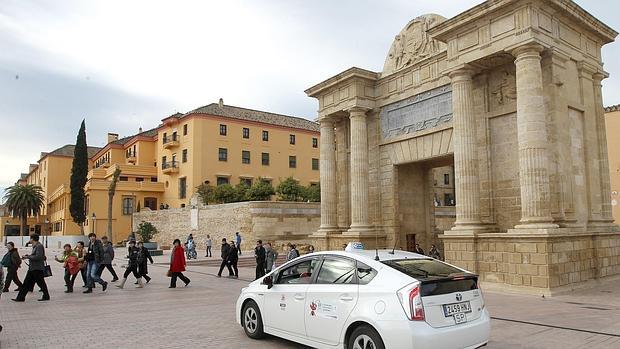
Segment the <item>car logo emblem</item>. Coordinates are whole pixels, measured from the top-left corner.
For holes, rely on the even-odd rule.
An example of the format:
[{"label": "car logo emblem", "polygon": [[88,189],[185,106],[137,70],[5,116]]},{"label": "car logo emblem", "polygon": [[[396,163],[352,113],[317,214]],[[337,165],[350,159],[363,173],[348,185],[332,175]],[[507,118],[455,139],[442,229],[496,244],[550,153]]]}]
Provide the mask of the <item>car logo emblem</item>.
[{"label": "car logo emblem", "polygon": [[462,299],[462,294],[458,293],[456,295],[456,299],[457,301],[461,301]]}]

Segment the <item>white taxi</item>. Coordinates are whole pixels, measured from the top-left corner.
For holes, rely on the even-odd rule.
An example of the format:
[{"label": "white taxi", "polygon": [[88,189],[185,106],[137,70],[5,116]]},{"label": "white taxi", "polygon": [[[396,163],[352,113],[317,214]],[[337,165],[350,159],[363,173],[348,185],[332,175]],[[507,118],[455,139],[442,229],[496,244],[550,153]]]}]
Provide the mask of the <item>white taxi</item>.
[{"label": "white taxi", "polygon": [[476,275],[457,267],[419,254],[390,250],[368,251],[354,250],[312,253],[288,262],[242,290],[236,305],[236,319],[250,338],[259,339],[269,334],[317,348],[377,349],[476,348],[487,345],[490,331],[490,319]]}]

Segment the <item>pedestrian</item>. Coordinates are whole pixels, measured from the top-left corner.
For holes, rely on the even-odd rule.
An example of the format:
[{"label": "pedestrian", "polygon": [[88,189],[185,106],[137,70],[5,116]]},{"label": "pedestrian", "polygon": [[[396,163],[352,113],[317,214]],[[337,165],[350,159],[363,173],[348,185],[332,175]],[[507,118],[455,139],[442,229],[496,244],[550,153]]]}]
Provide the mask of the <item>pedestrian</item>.
[{"label": "pedestrian", "polygon": [[419,254],[421,255],[425,255],[424,251],[417,242],[415,245],[415,248],[414,252]]},{"label": "pedestrian", "polygon": [[80,272],[83,282],[83,288],[87,288],[87,264],[85,260],[85,249],[84,242],[80,241],[78,241],[74,250],[74,252],[76,252],[78,256],[78,260],[80,267]]},{"label": "pedestrian", "polygon": [[42,297],[38,301],[46,301],[50,300],[50,297],[47,285],[44,278],[45,262],[46,264],[45,250],[42,244],[39,243],[39,234],[31,234],[29,242],[32,246],[32,253],[22,256],[22,260],[29,260],[28,270],[22,286],[15,299],[11,300],[18,302],[24,302],[26,294],[33,288],[35,283],[37,284],[43,293]]},{"label": "pedestrian", "polygon": [[108,283],[101,279],[98,273],[99,266],[103,261],[104,256],[103,247],[101,240],[97,239],[96,234],[91,232],[88,236],[90,241],[87,251],[85,255],[85,259],[87,263],[87,289],[82,293],[93,293],[92,289],[96,283],[102,284],[102,290],[106,291]]},{"label": "pedestrian", "polygon": [[128,254],[126,258],[128,259],[128,264],[126,269],[123,275],[123,278],[120,284],[116,285],[117,287],[123,289],[128,277],[132,272],[137,281],[138,285],[137,288],[142,288],[143,286],[142,279],[137,270],[138,266],[138,255],[139,251],[136,245],[135,240],[130,240],[128,244]]},{"label": "pedestrian", "polygon": [[234,276],[228,276],[231,277],[238,278],[238,265],[237,267],[239,255],[238,254],[237,249],[234,242],[230,241],[230,250],[228,256],[228,263],[232,269],[234,273]]},{"label": "pedestrian", "polygon": [[104,257],[102,262],[98,269],[98,275],[101,276],[103,271],[107,268],[110,273],[112,274],[113,278],[110,282],[114,282],[118,281],[118,277],[113,267],[112,266],[112,262],[114,258],[114,249],[112,245],[108,240],[106,236],[103,236],[101,239],[103,245],[103,249]]},{"label": "pedestrian", "polygon": [[222,272],[225,266],[227,267],[229,273],[229,277],[233,275],[235,275],[234,274],[229,263],[228,262],[230,250],[230,246],[227,242],[226,238],[222,238],[221,253],[221,258],[222,260],[219,271],[217,275],[219,277],[221,277]]},{"label": "pedestrian", "polygon": [[287,254],[287,262],[299,257],[299,252],[297,251],[296,246],[290,243],[288,243],[287,246],[288,253]]},{"label": "pedestrian", "polygon": [[270,272],[275,268],[275,264],[278,257],[278,253],[272,246],[269,242],[265,244],[266,258],[266,273]]},{"label": "pedestrian", "polygon": [[[137,245],[138,250],[139,250],[137,259],[138,265],[138,274],[145,279],[147,284],[149,283],[151,279],[148,275],[148,260],[153,265],[153,260],[148,249],[144,247],[143,242],[138,242]],[[138,281],[135,282],[138,284]]]},{"label": "pedestrian", "polygon": [[[4,274],[4,270],[1,266],[0,268],[0,288],[1,286],[3,290],[4,288],[4,281],[5,279]],[[3,328],[0,324],[0,331],[1,333]],[[1,292],[0,295],[1,297]]]},{"label": "pedestrian", "polygon": [[186,261],[183,249],[181,243],[179,239],[175,239],[173,242],[174,247],[171,254],[170,267],[171,280],[169,288],[176,288],[176,281],[178,277],[184,282],[186,287],[192,281],[181,273],[186,270]]},{"label": "pedestrian", "polygon": [[18,274],[18,270],[21,266],[22,261],[19,255],[18,249],[15,247],[13,242],[8,242],[6,246],[8,251],[5,255],[2,260],[2,265],[7,268],[6,279],[3,288],[3,292],[8,292],[12,281],[18,288],[14,291],[19,291],[22,286],[22,283],[19,278]]},{"label": "pedestrian", "polygon": [[238,250],[239,255],[241,255],[242,254],[241,247],[242,238],[239,232],[236,232],[235,234],[236,242],[236,246]]},{"label": "pedestrian", "polygon": [[206,249],[206,253],[205,257],[212,257],[212,240],[210,236],[211,235],[207,235],[206,242],[205,240]]},{"label": "pedestrian", "polygon": [[55,255],[55,261],[62,263],[65,270],[64,275],[65,285],[67,288],[64,293],[72,293],[73,291],[74,282],[80,269],[78,260],[77,253],[73,251],[70,244],[66,244],[62,247],[64,248],[63,253],[60,257]]},{"label": "pedestrian", "polygon": [[255,273],[256,278],[254,279],[257,279],[265,275],[266,255],[265,249],[262,244],[262,240],[257,240],[257,243],[254,252],[255,252],[256,266],[256,275]]},{"label": "pedestrian", "polygon": [[441,256],[439,251],[433,243],[429,251],[429,256],[432,258],[439,260],[441,259]]},{"label": "pedestrian", "polygon": [[315,251],[315,249],[313,245],[309,245],[308,249],[308,253],[314,253]]}]

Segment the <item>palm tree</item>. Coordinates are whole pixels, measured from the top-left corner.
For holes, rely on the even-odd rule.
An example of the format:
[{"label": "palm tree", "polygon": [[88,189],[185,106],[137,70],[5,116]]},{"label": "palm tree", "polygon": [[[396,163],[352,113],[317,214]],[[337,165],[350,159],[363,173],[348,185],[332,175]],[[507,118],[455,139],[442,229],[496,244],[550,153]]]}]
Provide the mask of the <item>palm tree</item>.
[{"label": "palm tree", "polygon": [[39,215],[44,204],[44,196],[42,188],[39,186],[30,184],[24,185],[19,185],[17,184],[6,189],[6,192],[4,198],[6,207],[14,218],[19,218],[21,222],[20,229],[20,235],[25,237],[28,216],[37,216]]}]

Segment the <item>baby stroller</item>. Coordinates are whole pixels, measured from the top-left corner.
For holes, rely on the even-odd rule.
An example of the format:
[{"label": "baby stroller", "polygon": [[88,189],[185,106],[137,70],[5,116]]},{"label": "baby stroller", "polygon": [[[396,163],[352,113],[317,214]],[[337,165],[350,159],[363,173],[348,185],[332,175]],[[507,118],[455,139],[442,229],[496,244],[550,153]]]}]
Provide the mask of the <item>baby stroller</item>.
[{"label": "baby stroller", "polygon": [[197,254],[194,241],[193,240],[189,240],[186,244],[186,255],[187,259],[197,259]]}]

